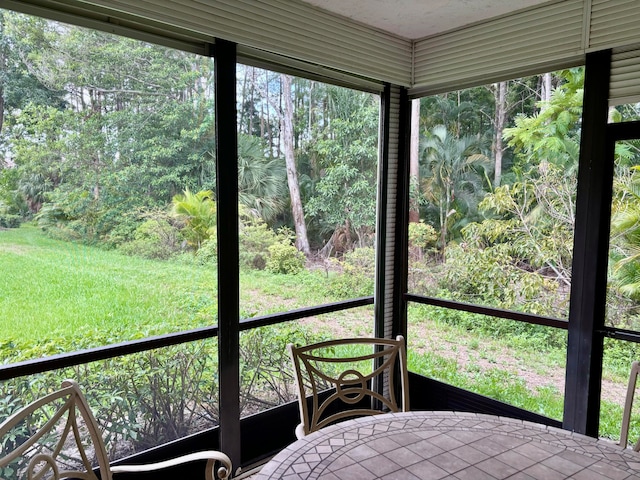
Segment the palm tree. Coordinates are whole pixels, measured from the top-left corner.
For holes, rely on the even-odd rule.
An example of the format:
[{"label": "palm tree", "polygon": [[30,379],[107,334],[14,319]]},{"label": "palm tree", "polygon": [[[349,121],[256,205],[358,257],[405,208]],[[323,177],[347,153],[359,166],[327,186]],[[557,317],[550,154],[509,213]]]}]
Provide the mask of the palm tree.
[{"label": "palm tree", "polygon": [[442,260],[445,261],[445,251],[449,233],[448,224],[455,218],[464,221],[468,214],[474,210],[484,193],[483,184],[486,178],[490,178],[489,171],[493,164],[486,155],[482,154],[480,142],[476,137],[468,136],[457,138],[451,135],[443,124],[433,128],[421,144],[421,155],[423,172],[420,173],[422,195],[426,201],[437,209],[440,228],[440,244]]},{"label": "palm tree", "polygon": [[640,172],[639,167],[633,167],[631,175],[622,175],[615,183],[618,199],[614,201],[611,225],[611,258],[612,262],[611,275],[611,281],[623,295],[634,300],[640,300]]},{"label": "palm tree", "polygon": [[285,166],[280,159],[266,157],[260,138],[244,135],[238,135],[238,172],[239,202],[267,222],[273,219],[287,208],[288,192],[286,180],[286,171]]},{"label": "palm tree", "polygon": [[52,189],[52,182],[40,173],[32,173],[20,179],[18,185],[18,191],[24,198],[28,206],[30,212],[34,213],[38,213],[45,201],[45,194]]}]

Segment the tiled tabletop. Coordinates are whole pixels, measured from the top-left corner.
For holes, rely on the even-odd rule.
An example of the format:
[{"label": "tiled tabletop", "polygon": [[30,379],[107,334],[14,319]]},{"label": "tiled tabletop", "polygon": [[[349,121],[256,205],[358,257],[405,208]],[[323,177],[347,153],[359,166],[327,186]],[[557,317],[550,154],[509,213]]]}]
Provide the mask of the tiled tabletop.
[{"label": "tiled tabletop", "polygon": [[558,479],[587,480],[609,480],[640,479],[640,455],[630,450],[623,450],[613,443],[546,426],[503,417],[468,413],[418,411],[364,417],[334,425],[313,433],[287,447],[262,468],[255,480],[377,480],[435,480],[439,479],[478,480],[510,479],[515,480],[554,480]]}]

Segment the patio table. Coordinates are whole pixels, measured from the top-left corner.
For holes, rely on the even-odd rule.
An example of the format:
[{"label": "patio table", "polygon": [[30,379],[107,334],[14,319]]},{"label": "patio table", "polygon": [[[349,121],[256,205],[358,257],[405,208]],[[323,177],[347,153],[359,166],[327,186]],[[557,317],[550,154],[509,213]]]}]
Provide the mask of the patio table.
[{"label": "patio table", "polygon": [[594,438],[543,425],[509,418],[473,413],[416,411],[364,417],[336,424],[313,433],[295,442],[283,450],[264,466],[254,480],[370,480],[381,479],[390,480],[463,479],[482,480],[487,479],[540,480],[571,479],[578,480],[613,479],[617,480],[640,478],[640,454],[622,449],[612,442]]}]

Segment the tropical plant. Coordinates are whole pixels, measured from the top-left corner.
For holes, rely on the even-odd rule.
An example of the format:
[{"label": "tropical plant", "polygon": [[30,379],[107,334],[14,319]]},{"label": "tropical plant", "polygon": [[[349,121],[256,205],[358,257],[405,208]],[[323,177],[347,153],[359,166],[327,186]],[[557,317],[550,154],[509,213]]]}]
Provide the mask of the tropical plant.
[{"label": "tropical plant", "polygon": [[504,129],[504,136],[508,143],[519,155],[521,165],[537,165],[543,160],[562,167],[568,176],[575,174],[578,164],[580,133],[579,123],[582,115],[582,107],[584,76],[584,68],[575,68],[558,72],[563,81],[552,93],[548,102],[538,102],[539,113],[528,115],[521,115],[516,118],[514,127]]},{"label": "tropical plant", "polygon": [[207,240],[215,236],[216,218],[216,204],[214,200],[213,192],[209,190],[201,191],[194,194],[187,188],[183,194],[178,194],[173,197],[173,212],[177,218],[184,222],[183,233],[189,245],[195,250],[199,249],[203,241]]},{"label": "tropical plant", "polygon": [[482,146],[477,137],[465,136],[457,138],[450,134],[444,125],[433,127],[421,144],[421,192],[428,206],[434,208],[437,212],[440,231],[440,252],[444,261],[446,246],[450,236],[449,231],[454,225],[458,229],[469,221],[485,191],[483,187],[489,177],[488,173],[492,166],[490,159],[481,152]]},{"label": "tropical plant", "polygon": [[272,221],[279,215],[285,211],[288,204],[288,195],[285,164],[283,160],[278,158],[269,158],[266,154],[260,138],[244,135],[238,135],[238,178],[239,202],[268,222]]},{"label": "tropical plant", "polygon": [[614,187],[617,195],[614,201],[611,225],[611,244],[610,255],[612,261],[610,279],[612,283],[623,295],[636,301],[640,301],[640,166],[631,168],[628,174],[619,176],[616,181]]},{"label": "tropical plant", "polygon": [[316,225],[330,236],[334,235],[329,242],[334,241],[336,236],[342,232],[346,238],[347,248],[371,246],[375,223],[375,213],[378,151],[377,146],[378,120],[379,112],[378,99],[370,94],[360,93],[334,87],[328,89],[328,97],[333,119],[323,132],[322,136],[309,145],[309,153],[314,159],[319,176],[313,187],[313,191],[307,206],[307,212],[313,219]]}]

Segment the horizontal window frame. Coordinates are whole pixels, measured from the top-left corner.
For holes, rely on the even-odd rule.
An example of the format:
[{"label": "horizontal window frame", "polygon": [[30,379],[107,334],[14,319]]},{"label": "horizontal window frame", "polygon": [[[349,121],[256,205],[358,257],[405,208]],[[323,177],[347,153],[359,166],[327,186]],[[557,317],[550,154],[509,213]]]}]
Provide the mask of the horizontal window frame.
[{"label": "horizontal window frame", "polygon": [[506,319],[567,330],[569,321],[556,318],[543,316],[491,307],[487,307],[473,304],[407,293],[403,296],[406,302],[412,302],[455,310],[485,315],[493,317]]}]

